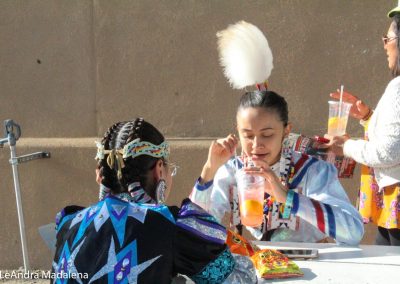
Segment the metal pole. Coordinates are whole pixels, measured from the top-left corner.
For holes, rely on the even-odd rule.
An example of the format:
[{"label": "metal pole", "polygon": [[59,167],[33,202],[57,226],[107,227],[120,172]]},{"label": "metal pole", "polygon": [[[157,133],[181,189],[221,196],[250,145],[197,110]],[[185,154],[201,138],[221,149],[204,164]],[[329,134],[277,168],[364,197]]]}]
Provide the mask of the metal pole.
[{"label": "metal pole", "polygon": [[27,245],[25,230],[25,226],[23,214],[22,203],[20,191],[20,187],[18,171],[17,166],[20,163],[27,162],[35,159],[44,158],[50,158],[50,152],[38,152],[21,156],[22,157],[16,157],[16,141],[20,138],[21,134],[20,126],[10,119],[4,121],[5,134],[6,138],[0,139],[0,148],[3,148],[3,144],[9,143],[10,147],[11,157],[9,161],[12,167],[15,192],[19,225],[20,235],[22,248],[22,252],[24,265],[24,271],[29,272],[30,268]]},{"label": "metal pole", "polygon": [[13,133],[9,133],[8,135],[10,146],[11,156],[10,163],[12,166],[13,175],[15,192],[19,224],[20,235],[22,247],[23,260],[24,264],[24,269],[27,273],[30,269],[28,254],[26,238],[25,229],[24,219],[23,214],[21,197],[20,190],[20,186],[17,165],[18,163],[15,148],[15,138],[13,137]]}]

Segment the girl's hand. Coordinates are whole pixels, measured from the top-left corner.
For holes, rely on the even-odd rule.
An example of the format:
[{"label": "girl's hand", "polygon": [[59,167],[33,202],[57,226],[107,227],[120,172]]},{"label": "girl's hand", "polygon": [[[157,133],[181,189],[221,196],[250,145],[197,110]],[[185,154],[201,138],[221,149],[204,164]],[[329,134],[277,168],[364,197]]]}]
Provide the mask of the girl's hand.
[{"label": "girl's hand", "polygon": [[270,195],[274,197],[277,202],[284,203],[286,202],[287,193],[287,189],[282,184],[280,180],[271,169],[265,161],[260,160],[256,160],[254,163],[256,167],[244,168],[245,172],[252,175],[264,177],[265,181],[264,191]]},{"label": "girl's hand", "polygon": [[212,142],[209,149],[208,158],[206,164],[204,165],[201,177],[203,183],[212,180],[218,168],[225,164],[234,154],[236,148],[238,144],[238,140],[234,134],[230,134],[225,138],[216,140]]},{"label": "girl's hand", "polygon": [[[350,110],[350,115],[355,118],[357,119],[361,119],[365,120],[369,118],[369,117],[372,113],[372,110],[357,97],[349,93],[344,91],[343,94],[343,101],[352,104],[352,106]],[[330,94],[330,96],[334,99],[339,100],[340,98],[340,91],[338,90],[335,92]]]},{"label": "girl's hand", "polygon": [[226,163],[235,152],[238,142],[238,140],[234,134],[230,134],[225,138],[216,140],[211,143],[209,150],[207,164],[212,168],[217,169]]},{"label": "girl's hand", "polygon": [[350,137],[346,134],[342,136],[331,136],[327,134],[325,134],[324,138],[326,138],[330,140],[330,142],[325,144],[320,145],[319,148],[322,148],[327,149],[335,154],[335,155],[340,156],[344,156],[343,150],[343,146],[344,144]]}]

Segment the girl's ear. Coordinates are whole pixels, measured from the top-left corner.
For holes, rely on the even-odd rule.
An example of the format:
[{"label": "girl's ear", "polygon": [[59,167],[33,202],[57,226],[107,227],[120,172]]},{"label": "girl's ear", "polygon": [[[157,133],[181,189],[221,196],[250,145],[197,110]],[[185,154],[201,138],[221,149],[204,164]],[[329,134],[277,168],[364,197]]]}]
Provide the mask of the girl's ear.
[{"label": "girl's ear", "polygon": [[163,177],[163,173],[165,170],[163,161],[161,159],[157,161],[155,167],[153,169],[153,176],[156,182],[157,182]]},{"label": "girl's ear", "polygon": [[285,128],[284,131],[284,137],[288,137],[288,136],[290,133],[292,129],[292,124],[289,122]]},{"label": "girl's ear", "polygon": [[98,184],[99,185],[101,184],[102,178],[101,174],[100,173],[100,169],[98,168],[96,168],[96,181]]}]

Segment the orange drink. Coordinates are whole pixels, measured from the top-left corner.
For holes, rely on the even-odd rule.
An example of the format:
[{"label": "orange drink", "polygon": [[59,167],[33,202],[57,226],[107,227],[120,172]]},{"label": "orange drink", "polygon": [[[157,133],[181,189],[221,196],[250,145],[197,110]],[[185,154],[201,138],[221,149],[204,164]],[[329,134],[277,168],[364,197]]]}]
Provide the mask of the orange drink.
[{"label": "orange drink", "polygon": [[258,176],[254,176],[247,174],[242,170],[239,170],[236,174],[236,179],[239,198],[240,214],[242,225],[254,227],[261,225],[263,218],[264,187],[264,178]]},{"label": "orange drink", "polygon": [[263,212],[263,204],[257,200],[245,200],[240,206],[241,219],[242,223],[243,224],[247,226],[257,226],[261,224],[263,219],[263,214],[260,214],[260,212]]},{"label": "orange drink", "polygon": [[329,109],[328,130],[328,134],[334,136],[340,136],[345,134],[346,132],[347,123],[350,109],[352,105],[353,104],[342,102],[341,105],[339,101],[329,101]]},{"label": "orange drink", "polygon": [[328,134],[334,136],[340,136],[345,134],[347,125],[348,118],[346,117],[330,117],[328,121]]}]

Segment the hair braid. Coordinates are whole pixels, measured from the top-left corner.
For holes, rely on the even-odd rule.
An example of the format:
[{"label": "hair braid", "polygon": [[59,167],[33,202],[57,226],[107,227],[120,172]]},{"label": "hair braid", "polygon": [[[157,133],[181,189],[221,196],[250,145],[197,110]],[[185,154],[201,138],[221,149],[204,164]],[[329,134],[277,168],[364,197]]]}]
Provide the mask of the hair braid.
[{"label": "hair braid", "polygon": [[[128,190],[128,185],[134,182],[139,182],[144,188],[147,183],[145,176],[147,169],[146,167],[140,167],[136,166],[133,159],[128,159],[125,162],[127,166],[125,171],[123,168],[123,172],[128,172],[131,174],[123,174],[120,182],[122,187],[126,190]],[[142,140],[142,136],[143,118],[137,118],[133,121],[129,121],[124,127],[125,132],[126,130],[126,135],[121,136],[121,144],[125,145],[134,140],[138,138]],[[156,159],[151,157],[147,157],[149,161],[149,158],[155,161]],[[141,159],[138,156],[137,159]]]},{"label": "hair braid", "polygon": [[[118,180],[117,173],[112,169],[111,169],[107,163],[107,155],[105,158],[99,161],[98,166],[102,178],[101,183],[116,192],[121,192],[120,184]],[[119,131],[126,122],[118,122],[111,126],[106,132],[101,142],[106,150],[110,150],[114,148],[115,142],[115,137],[118,135]]]}]

